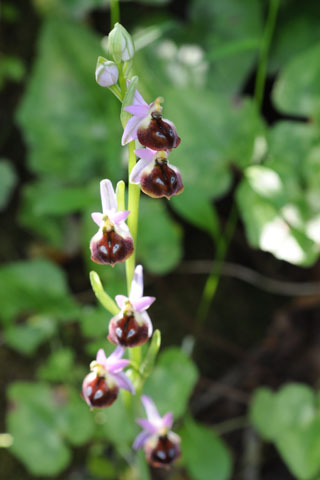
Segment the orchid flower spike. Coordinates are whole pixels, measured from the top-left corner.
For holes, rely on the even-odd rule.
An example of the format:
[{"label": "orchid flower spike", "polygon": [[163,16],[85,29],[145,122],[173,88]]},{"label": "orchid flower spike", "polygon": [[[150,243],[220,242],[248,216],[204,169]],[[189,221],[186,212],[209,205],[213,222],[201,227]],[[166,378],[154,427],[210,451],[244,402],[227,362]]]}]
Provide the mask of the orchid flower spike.
[{"label": "orchid flower spike", "polygon": [[109,264],[113,265],[119,262],[125,261],[133,252],[133,240],[125,221],[130,212],[128,211],[117,211],[117,205],[116,196],[111,181],[107,179],[100,181],[100,188],[102,207],[102,213],[95,212],[91,214],[92,218],[99,228],[98,232],[94,235],[90,242],[91,258],[95,263],[102,264]]},{"label": "orchid flower spike", "polygon": [[166,150],[175,148],[179,145],[181,140],[177,133],[175,125],[170,121],[166,119],[162,119],[162,108],[161,103],[164,100],[160,97],[148,105],[139,92],[135,89],[133,104],[124,108],[125,111],[129,112],[132,116],[127,123],[122,136],[122,146],[137,138],[141,144],[154,150]]},{"label": "orchid flower spike", "polygon": [[149,148],[135,150],[135,153],[140,159],[132,170],[129,179],[131,183],[140,184],[142,191],[151,197],[156,198],[166,197],[168,199],[175,195],[180,194],[184,188],[182,181],[180,172],[178,168],[168,163],[168,152],[164,150],[160,151],[153,150]]},{"label": "orchid flower spike", "polygon": [[143,296],[143,268],[139,264],[135,269],[134,275],[131,286],[129,297],[122,295],[116,295],[115,300],[122,311],[111,319],[109,326],[108,340],[115,344],[127,347],[133,347],[144,344],[151,337],[153,329],[150,317],[146,311],[151,305],[155,301],[155,297]]},{"label": "orchid flower spike", "polygon": [[147,460],[152,466],[159,467],[168,467],[179,457],[181,452],[180,447],[180,437],[171,430],[173,422],[173,416],[171,412],[167,413],[162,417],[160,415],[154,403],[151,398],[142,394],[141,399],[147,415],[147,419],[138,419],[137,422],[143,429],[136,438],[133,445],[134,450],[144,447]]},{"label": "orchid flower spike", "polygon": [[91,372],[84,379],[82,387],[82,393],[85,400],[90,407],[98,407],[98,408],[110,406],[116,400],[120,388],[126,389],[133,394],[135,394],[134,388],[129,378],[122,371],[131,361],[122,358],[125,349],[121,347],[117,347],[109,357],[107,358],[103,349],[99,349],[95,361],[91,362],[90,366]]}]

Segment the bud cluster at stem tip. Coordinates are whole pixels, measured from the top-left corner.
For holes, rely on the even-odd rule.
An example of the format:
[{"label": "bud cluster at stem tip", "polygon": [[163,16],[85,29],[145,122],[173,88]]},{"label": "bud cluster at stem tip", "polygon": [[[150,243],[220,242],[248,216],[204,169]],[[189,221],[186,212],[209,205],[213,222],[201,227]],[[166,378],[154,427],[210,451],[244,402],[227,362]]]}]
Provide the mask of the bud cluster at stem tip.
[{"label": "bud cluster at stem tip", "polygon": [[119,66],[121,62],[127,62],[133,58],[134,54],[134,44],[131,36],[125,28],[117,22],[111,31],[108,37],[108,52],[114,61],[109,60],[101,56],[98,57],[95,74],[95,77],[98,84],[103,87],[110,87],[117,84],[119,76]]},{"label": "bud cluster at stem tip", "polygon": [[116,23],[114,27],[110,33],[108,37],[108,51],[118,65],[122,61],[128,61],[132,59],[134,55],[134,44],[131,36],[125,28],[120,24]]}]

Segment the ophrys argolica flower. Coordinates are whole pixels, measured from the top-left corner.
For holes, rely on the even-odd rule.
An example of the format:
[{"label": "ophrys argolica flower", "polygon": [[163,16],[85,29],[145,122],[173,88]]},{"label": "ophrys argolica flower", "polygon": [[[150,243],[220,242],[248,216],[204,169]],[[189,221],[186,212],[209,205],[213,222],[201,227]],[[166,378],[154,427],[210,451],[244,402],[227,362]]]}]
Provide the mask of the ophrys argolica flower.
[{"label": "ophrys argolica flower", "polygon": [[137,89],[134,95],[133,104],[124,108],[128,112],[132,115],[125,127],[122,138],[122,146],[137,138],[141,144],[154,150],[166,150],[175,148],[179,145],[181,140],[177,133],[175,125],[171,121],[162,118],[162,110],[161,101],[164,101],[160,97],[150,104],[147,104]]},{"label": "ophrys argolica flower", "polygon": [[100,181],[100,188],[102,207],[102,213],[95,212],[91,214],[94,221],[99,226],[99,230],[90,241],[91,258],[95,263],[102,264],[109,264],[113,265],[119,262],[125,261],[133,252],[133,241],[127,225],[125,221],[130,212],[128,211],[117,211],[117,203],[116,198],[111,181],[107,179]]},{"label": "ophrys argolica flower", "polygon": [[122,358],[124,352],[124,348],[118,346],[109,357],[106,357],[104,350],[99,349],[95,361],[91,362],[90,366],[91,372],[85,378],[83,382],[82,389],[83,396],[85,400],[90,407],[96,407],[100,408],[109,406],[113,404],[117,397],[119,392],[119,388],[125,389],[134,394],[135,392],[134,388],[129,378],[122,371],[131,361]]},{"label": "ophrys argolica flower", "polygon": [[169,467],[180,455],[180,437],[170,430],[173,423],[173,416],[170,412],[161,417],[154,403],[151,398],[142,394],[141,399],[147,415],[147,419],[138,419],[137,422],[143,429],[136,438],[133,445],[134,450],[144,447],[147,460],[152,466],[159,467]]},{"label": "ophrys argolica flower", "polygon": [[117,295],[115,298],[117,303],[121,310],[120,313],[113,317],[110,322],[108,339],[115,344],[127,347],[133,347],[144,344],[152,334],[153,329],[150,317],[146,311],[155,300],[155,298],[147,296],[143,298],[143,268],[139,264],[135,269],[134,275],[131,286],[129,298],[123,295]]}]

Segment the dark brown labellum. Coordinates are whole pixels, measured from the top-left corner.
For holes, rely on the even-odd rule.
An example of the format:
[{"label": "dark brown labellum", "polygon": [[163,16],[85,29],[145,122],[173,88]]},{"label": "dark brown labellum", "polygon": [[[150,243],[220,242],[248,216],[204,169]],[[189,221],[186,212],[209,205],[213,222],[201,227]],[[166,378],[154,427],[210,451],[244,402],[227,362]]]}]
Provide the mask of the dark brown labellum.
[{"label": "dark brown labellum", "polygon": [[83,394],[90,406],[100,408],[109,406],[113,404],[116,399],[118,395],[119,387],[115,386],[110,389],[105,378],[100,376],[96,376],[93,374],[89,374],[85,379],[83,383]]},{"label": "dark brown labellum", "polygon": [[158,436],[158,441],[155,447],[151,451],[148,456],[148,460],[151,465],[155,467],[161,467],[170,466],[180,455],[180,448],[179,444],[173,442],[169,439],[168,435]]},{"label": "dark brown labellum", "polygon": [[182,183],[180,174],[177,174],[173,169],[168,166],[167,162],[156,162],[156,163],[151,172],[146,175],[142,175],[140,180],[141,186],[142,191],[152,197],[156,198],[165,197],[169,198],[182,192],[184,187]]},{"label": "dark brown labellum", "polygon": [[151,119],[149,124],[147,128],[142,126],[138,128],[137,134],[139,142],[143,145],[152,149],[160,151],[175,148],[179,145],[181,140],[177,133],[175,128],[171,122],[167,122],[157,115],[154,115]]},{"label": "dark brown labellum", "polygon": [[148,326],[144,324],[140,325],[139,324],[133,315],[128,315],[124,314],[124,316],[112,324],[111,327],[112,332],[109,333],[108,339],[113,343],[115,343],[125,347],[133,347],[145,344],[149,337],[148,332]]},{"label": "dark brown labellum", "polygon": [[103,232],[101,238],[96,241],[93,239],[90,246],[91,250],[91,258],[95,263],[102,264],[114,264],[125,261],[133,252],[133,243],[131,237],[124,238],[113,230]]}]

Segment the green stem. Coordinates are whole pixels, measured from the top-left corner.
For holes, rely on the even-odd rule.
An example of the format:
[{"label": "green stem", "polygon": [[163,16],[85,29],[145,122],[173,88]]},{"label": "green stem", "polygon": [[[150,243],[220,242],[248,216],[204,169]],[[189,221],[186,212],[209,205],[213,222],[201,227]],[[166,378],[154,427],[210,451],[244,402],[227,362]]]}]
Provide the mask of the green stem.
[{"label": "green stem", "polygon": [[213,267],[205,285],[199,307],[197,317],[197,328],[200,329],[205,321],[212,301],[215,295],[219,283],[222,263],[226,255],[233,235],[237,220],[237,214],[235,204],[233,204],[224,233],[221,237],[217,246],[217,250]]},{"label": "green stem", "polygon": [[120,16],[119,1],[117,0],[111,0],[110,3],[111,21],[111,30],[112,30],[115,24],[120,22]]},{"label": "green stem", "polygon": [[256,100],[259,110],[261,107],[264,94],[267,68],[267,62],[269,50],[275,27],[280,1],[281,0],[270,0],[269,4],[269,8],[267,20],[260,52],[258,68],[256,78],[254,97]]},{"label": "green stem", "polygon": [[[133,239],[134,247],[134,251],[133,253],[126,262],[126,271],[128,295],[129,295],[132,281],[134,275],[136,254],[137,242],[138,224],[139,210],[140,188],[138,185],[132,184],[129,181],[128,186],[128,209],[130,212],[128,219],[128,226]],[[129,178],[132,170],[136,163],[136,156],[134,152],[135,146],[135,141],[129,143],[128,177]],[[129,348],[130,356],[130,360],[139,368],[141,364],[141,347]],[[133,376],[134,384],[138,379],[139,375],[135,374]]]},{"label": "green stem", "polygon": [[[138,222],[139,210],[140,188],[138,185],[132,184],[129,181],[128,188],[128,209],[130,212],[128,219],[128,226],[132,236],[134,245],[134,251],[133,253],[126,262],[127,288],[129,294],[134,273],[137,243]],[[134,152],[135,146],[135,141],[129,142],[129,151],[128,174],[129,178],[132,170],[136,163],[136,156]]]}]

